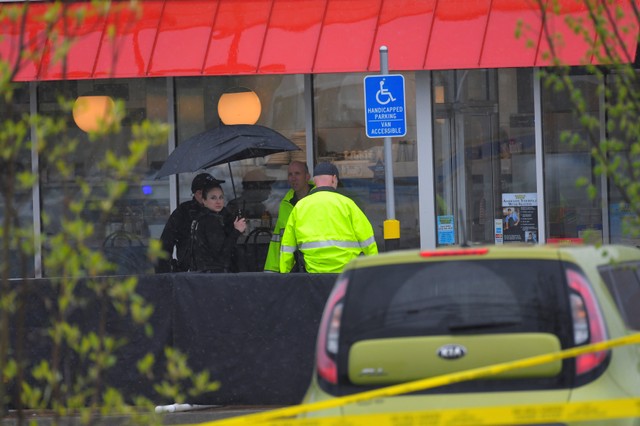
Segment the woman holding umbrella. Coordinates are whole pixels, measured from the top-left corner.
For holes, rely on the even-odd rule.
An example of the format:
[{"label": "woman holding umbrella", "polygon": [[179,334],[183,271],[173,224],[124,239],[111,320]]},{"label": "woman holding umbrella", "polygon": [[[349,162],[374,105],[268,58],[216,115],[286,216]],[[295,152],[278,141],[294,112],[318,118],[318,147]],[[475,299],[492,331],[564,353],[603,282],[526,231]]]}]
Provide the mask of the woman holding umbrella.
[{"label": "woman holding umbrella", "polygon": [[224,205],[224,193],[219,184],[213,182],[207,184],[203,189],[202,193],[205,210],[198,218],[193,221],[191,229],[192,260],[190,270],[201,272],[229,272],[233,253],[239,237],[246,229],[247,225],[245,219],[241,217],[231,217]]}]

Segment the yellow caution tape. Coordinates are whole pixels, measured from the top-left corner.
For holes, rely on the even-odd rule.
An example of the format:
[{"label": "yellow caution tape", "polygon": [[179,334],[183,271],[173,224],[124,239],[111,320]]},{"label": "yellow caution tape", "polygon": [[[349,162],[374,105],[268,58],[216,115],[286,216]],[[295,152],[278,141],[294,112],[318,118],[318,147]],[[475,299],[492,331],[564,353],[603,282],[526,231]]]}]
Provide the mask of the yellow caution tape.
[{"label": "yellow caution tape", "polygon": [[[282,419],[302,414],[378,398],[398,395],[494,375],[515,369],[524,368],[621,346],[640,343],[640,332],[632,335],[552,353],[516,360],[415,381],[314,403],[294,406],[253,414],[198,424],[217,426],[259,424],[273,426],[297,425],[315,426],[340,424],[340,426],[362,425],[360,418],[366,418],[367,426],[372,424],[391,425],[423,424],[434,425],[490,425],[538,423],[542,421],[591,420],[596,419],[634,417],[640,416],[640,400],[636,398],[616,400],[550,404],[543,404],[462,409],[433,410],[422,412],[409,412],[356,416],[331,417],[308,419]],[[497,416],[512,416],[507,422]],[[425,418],[424,423],[413,422],[419,418]],[[403,418],[411,421],[402,422]]]}]

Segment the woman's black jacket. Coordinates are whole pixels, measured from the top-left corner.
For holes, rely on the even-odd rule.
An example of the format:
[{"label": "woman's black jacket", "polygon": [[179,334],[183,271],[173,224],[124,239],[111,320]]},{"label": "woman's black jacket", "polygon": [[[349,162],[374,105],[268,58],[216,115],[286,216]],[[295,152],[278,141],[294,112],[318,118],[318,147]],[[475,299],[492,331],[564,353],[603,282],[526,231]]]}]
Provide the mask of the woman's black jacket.
[{"label": "woman's black jacket", "polygon": [[193,221],[191,230],[192,240],[192,263],[190,269],[192,271],[207,272],[229,272],[233,255],[237,241],[241,233],[233,227],[233,217],[229,215],[227,210],[223,209],[220,213],[216,213],[206,208],[201,215]]}]

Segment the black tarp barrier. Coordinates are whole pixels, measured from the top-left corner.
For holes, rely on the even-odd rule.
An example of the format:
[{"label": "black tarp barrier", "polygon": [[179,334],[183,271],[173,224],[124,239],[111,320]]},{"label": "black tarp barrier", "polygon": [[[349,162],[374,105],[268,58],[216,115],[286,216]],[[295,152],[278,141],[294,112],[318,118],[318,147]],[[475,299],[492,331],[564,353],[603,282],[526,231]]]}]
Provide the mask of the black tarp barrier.
[{"label": "black tarp barrier", "polygon": [[[143,327],[135,324],[130,318],[123,318],[114,312],[110,313],[106,331],[116,336],[126,339],[127,344],[116,352],[117,364],[107,373],[107,382],[112,386],[122,391],[130,402],[134,396],[140,395],[145,396],[154,401],[160,400],[153,388],[153,383],[165,374],[166,366],[165,347],[173,343],[173,312],[175,304],[172,277],[168,275],[140,275],[138,279],[137,293],[141,295],[147,302],[153,305],[154,310],[149,322],[153,331],[152,337],[146,336]],[[136,367],[136,363],[147,353],[151,353],[155,359],[155,365],[153,371],[154,378],[148,378],[141,376]]]},{"label": "black tarp barrier", "polygon": [[[336,278],[336,274],[277,274],[256,272],[233,274],[198,274],[194,273],[147,275],[138,276],[137,292],[154,306],[154,312],[148,323],[153,327],[153,335],[149,337],[128,317],[121,317],[110,309],[106,325],[107,333],[126,340],[126,344],[117,350],[117,364],[105,373],[105,383],[118,389],[129,403],[138,395],[146,396],[160,405],[175,402],[161,400],[152,387],[163,376],[166,363],[164,348],[170,345],[187,354],[189,365],[195,372],[208,370],[212,379],[221,382],[220,390],[192,399],[189,403],[213,405],[284,405],[300,402],[311,376],[314,358],[315,339],[323,307]],[[42,360],[51,360],[51,343],[47,334],[51,323],[51,305],[58,295],[48,279],[24,281],[11,280],[11,288],[24,290],[26,305],[23,332],[17,332],[20,322],[17,315],[10,318],[12,356],[14,357],[19,335],[23,337],[24,354],[20,357],[30,369]],[[84,332],[97,330],[100,303],[81,282],[77,291],[87,297],[85,305],[71,313],[70,323],[79,324]],[[83,364],[68,347],[61,355],[65,380],[82,373]],[[147,353],[153,354],[156,360],[153,379],[144,378],[137,372],[136,363]]]},{"label": "black tarp barrier", "polygon": [[[153,381],[143,377],[136,370],[136,363],[147,353],[152,354],[156,361],[153,371],[155,377],[160,377],[164,372],[166,363],[164,353],[165,346],[172,344],[173,298],[173,286],[172,277],[168,275],[139,276],[136,292],[154,306],[154,311],[147,323],[153,330],[152,336],[146,336],[144,326],[135,324],[130,317],[117,314],[111,305],[106,308],[105,333],[127,343],[115,351],[117,363],[104,373],[104,383],[118,389],[129,402],[137,394],[154,400],[159,397],[153,390]],[[53,346],[50,334],[57,310],[56,306],[59,299],[58,289],[48,278],[24,281],[14,280],[10,281],[11,288],[22,295],[17,299],[25,302],[24,314],[19,311],[9,319],[11,346],[10,356],[20,360],[29,371],[43,360],[53,364]],[[74,293],[81,301],[69,311],[65,322],[77,327],[85,334],[99,331],[99,313],[103,305],[88,288],[85,280],[78,280]],[[61,346],[58,355],[63,384],[70,385],[75,378],[86,375],[86,363],[70,348]],[[44,385],[31,377],[31,373],[27,372],[25,381],[45,392]],[[17,397],[13,386],[7,390],[12,397],[11,406],[16,407]],[[94,281],[126,279],[128,277],[102,277]],[[24,320],[19,319],[23,314]]]},{"label": "black tarp barrier", "polygon": [[290,404],[299,403],[310,380],[313,366],[315,341],[323,307],[337,275],[250,273],[228,274],[218,282],[211,282],[206,274],[188,274],[176,274],[174,282],[175,300],[174,331],[174,346],[187,353],[190,364],[195,371],[209,369],[212,378],[220,381],[221,387],[218,391],[195,399],[192,403],[201,404],[241,405],[266,404]]}]

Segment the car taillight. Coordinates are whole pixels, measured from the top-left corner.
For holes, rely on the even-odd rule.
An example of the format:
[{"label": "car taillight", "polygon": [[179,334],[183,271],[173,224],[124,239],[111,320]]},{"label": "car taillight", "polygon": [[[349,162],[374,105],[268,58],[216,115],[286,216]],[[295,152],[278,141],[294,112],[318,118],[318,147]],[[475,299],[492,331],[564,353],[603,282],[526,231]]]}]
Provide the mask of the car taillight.
[{"label": "car taillight", "polygon": [[[608,337],[601,311],[590,286],[586,278],[579,273],[573,270],[567,270],[567,279],[571,290],[570,299],[574,329],[574,341],[576,345],[600,342],[607,340]],[[601,351],[586,354],[576,357],[576,371],[577,375],[581,375],[593,370],[603,362],[607,357],[608,351]]]},{"label": "car taillight", "polygon": [[348,283],[348,278],[342,278],[335,285],[329,297],[322,316],[316,348],[316,366],[318,375],[327,381],[333,384],[337,384],[337,370],[336,357],[339,346],[339,335],[343,304],[343,300]]}]

